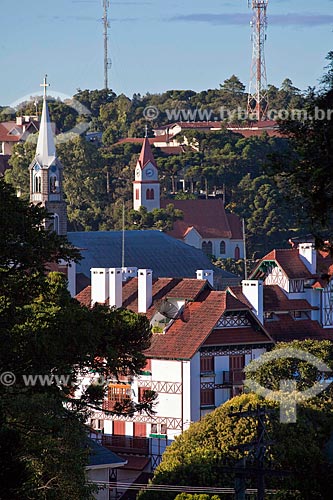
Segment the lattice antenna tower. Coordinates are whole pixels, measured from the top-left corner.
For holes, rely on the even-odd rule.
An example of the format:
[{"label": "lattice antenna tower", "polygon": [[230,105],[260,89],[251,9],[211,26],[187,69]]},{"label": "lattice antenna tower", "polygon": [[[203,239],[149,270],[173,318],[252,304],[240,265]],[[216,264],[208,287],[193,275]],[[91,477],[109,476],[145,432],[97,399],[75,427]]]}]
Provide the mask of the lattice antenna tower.
[{"label": "lattice antenna tower", "polygon": [[108,17],[108,10],[110,6],[110,0],[103,0],[103,15],[102,22],[103,20],[104,52],[104,88],[107,89],[109,88],[108,78],[109,70],[111,67],[111,59],[109,58],[108,47],[109,35],[109,31],[110,25]]},{"label": "lattice antenna tower", "polygon": [[267,9],[269,0],[248,0],[248,5],[253,11],[253,17],[251,22],[253,50],[248,100],[248,114],[256,116],[257,121],[262,121],[267,119],[268,103],[267,75],[266,71],[265,54],[265,44],[267,37]]}]

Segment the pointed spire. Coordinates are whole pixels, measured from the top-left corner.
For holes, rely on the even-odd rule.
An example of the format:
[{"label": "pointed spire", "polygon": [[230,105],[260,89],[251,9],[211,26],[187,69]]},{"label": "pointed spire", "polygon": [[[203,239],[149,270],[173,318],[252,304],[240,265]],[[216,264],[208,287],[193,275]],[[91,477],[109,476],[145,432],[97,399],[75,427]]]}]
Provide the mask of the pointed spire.
[{"label": "pointed spire", "polygon": [[151,162],[157,169],[157,167],[152,151],[149,141],[148,137],[145,137],[139,159],[139,163],[142,169],[145,167],[148,162]]},{"label": "pointed spire", "polygon": [[43,104],[43,108],[40,123],[39,133],[36,151],[36,157],[41,166],[49,166],[53,163],[56,158],[56,152],[54,138],[52,129],[51,124],[46,96],[46,90],[49,85],[47,82],[47,75],[45,75],[44,81],[41,85],[44,89]]}]

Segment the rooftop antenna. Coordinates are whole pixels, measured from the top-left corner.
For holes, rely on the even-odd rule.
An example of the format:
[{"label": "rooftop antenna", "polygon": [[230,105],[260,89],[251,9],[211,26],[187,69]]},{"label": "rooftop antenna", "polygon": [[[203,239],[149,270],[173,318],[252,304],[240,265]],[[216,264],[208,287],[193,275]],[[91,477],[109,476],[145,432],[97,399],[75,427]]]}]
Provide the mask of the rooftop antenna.
[{"label": "rooftop antenna", "polygon": [[102,18],[104,30],[103,34],[104,38],[104,87],[107,91],[109,89],[108,78],[108,74],[109,70],[111,67],[111,60],[108,56],[108,40],[109,42],[108,32],[110,25],[108,18],[108,10],[110,6],[110,1],[108,0],[103,0],[103,18]]},{"label": "rooftop antenna", "polygon": [[248,0],[248,5],[253,11],[253,17],[251,22],[252,34],[251,38],[253,45],[253,49],[250,81],[248,99],[248,114],[251,115],[254,113],[257,121],[263,121],[267,119],[268,103],[267,78],[265,56],[265,44],[267,37],[267,9],[269,0]]}]

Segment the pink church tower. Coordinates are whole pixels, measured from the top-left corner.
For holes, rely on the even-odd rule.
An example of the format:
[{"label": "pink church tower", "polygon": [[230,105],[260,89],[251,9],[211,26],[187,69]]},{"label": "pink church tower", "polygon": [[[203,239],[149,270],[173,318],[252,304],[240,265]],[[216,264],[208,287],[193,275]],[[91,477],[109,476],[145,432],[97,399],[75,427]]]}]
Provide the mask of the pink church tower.
[{"label": "pink church tower", "polygon": [[133,206],[134,210],[138,210],[142,206],[146,208],[148,212],[160,208],[160,184],[158,178],[158,170],[149,141],[148,137],[145,137],[140,155],[135,170],[135,180],[133,183]]}]

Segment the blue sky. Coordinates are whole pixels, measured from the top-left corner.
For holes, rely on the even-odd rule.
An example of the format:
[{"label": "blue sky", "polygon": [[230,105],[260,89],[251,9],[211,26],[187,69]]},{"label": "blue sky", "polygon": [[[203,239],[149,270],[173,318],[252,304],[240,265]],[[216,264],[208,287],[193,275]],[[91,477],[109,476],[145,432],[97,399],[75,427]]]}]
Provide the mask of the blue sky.
[{"label": "blue sky", "polygon": [[[116,1],[110,0],[110,48],[113,65],[110,74],[111,87],[118,93],[122,92],[130,96],[135,92],[162,92],[169,89],[192,89],[197,91],[216,87],[234,72],[247,86],[251,57],[250,28],[249,24],[251,12],[247,6],[247,0],[168,0],[150,0]],[[0,84],[0,105],[10,104],[20,97],[37,91],[44,74],[48,74],[53,90],[70,96],[79,88],[103,88],[102,0],[17,0],[2,2],[0,52],[1,73]],[[326,54],[333,49],[333,0],[270,0],[268,8],[269,24],[266,51],[268,82],[279,86],[287,76],[301,89],[316,85],[323,72]]]}]

